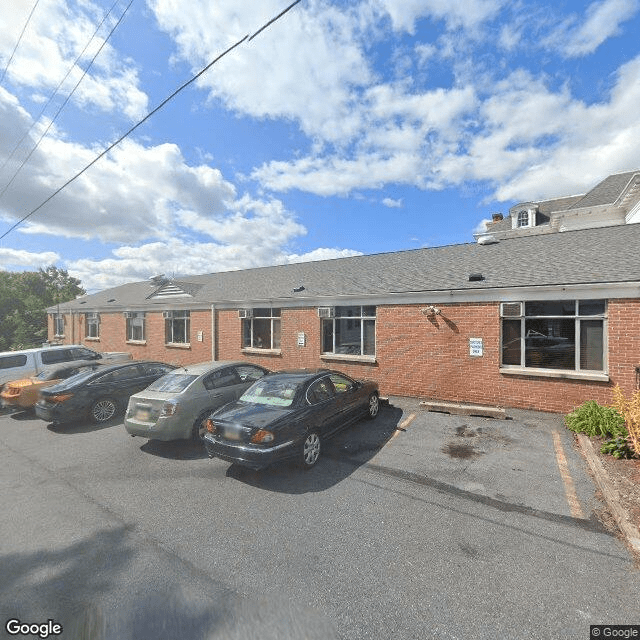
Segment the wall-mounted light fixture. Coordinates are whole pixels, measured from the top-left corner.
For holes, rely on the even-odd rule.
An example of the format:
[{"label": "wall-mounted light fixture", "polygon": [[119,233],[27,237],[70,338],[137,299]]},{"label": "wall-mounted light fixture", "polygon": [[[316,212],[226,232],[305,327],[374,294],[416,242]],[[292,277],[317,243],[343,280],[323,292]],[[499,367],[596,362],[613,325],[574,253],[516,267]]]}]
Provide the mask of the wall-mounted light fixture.
[{"label": "wall-mounted light fixture", "polygon": [[441,313],[441,309],[432,305],[429,306],[421,309],[422,314],[427,316],[431,316],[440,315]]}]

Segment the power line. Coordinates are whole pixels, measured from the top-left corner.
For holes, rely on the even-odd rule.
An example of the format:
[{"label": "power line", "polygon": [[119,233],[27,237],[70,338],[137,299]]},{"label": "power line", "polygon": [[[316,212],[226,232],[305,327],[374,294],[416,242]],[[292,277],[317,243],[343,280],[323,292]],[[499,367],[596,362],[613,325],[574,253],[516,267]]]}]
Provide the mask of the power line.
[{"label": "power line", "polygon": [[[65,75],[52,93],[48,100],[30,126],[13,148],[5,160],[0,168],[1,172],[30,133],[36,124],[40,119],[60,89],[75,67],[79,65],[79,61],[81,60],[91,43],[95,38],[98,32],[115,7],[119,0],[115,0],[112,6],[105,14],[82,51],[76,58]],[[59,110],[53,119],[53,122],[59,113]],[[91,61],[89,68],[93,63],[95,57]],[[107,38],[108,41],[112,31]]]},{"label": "power line", "polygon": [[189,80],[184,83],[124,134],[100,153],[88,164],[49,196],[39,205],[19,220],[0,236],[0,241],[4,238],[12,231],[42,208],[46,204],[89,169],[153,115],[161,109],[179,93],[198,79],[222,58],[246,41],[254,38],[272,24],[283,16],[295,6],[301,2],[301,0],[296,0],[278,15],[266,23],[257,31],[252,36],[246,35],[220,54]]},{"label": "power line", "polygon": [[2,83],[5,77],[8,68],[12,60],[24,34],[34,12],[40,0],[36,0],[36,1],[24,25],[19,37],[7,63],[0,79],[0,83]]},{"label": "power line", "polygon": [[72,90],[66,98],[34,146],[16,170],[13,175],[0,193],[0,199],[13,182],[19,173],[31,157],[38,147],[40,143],[53,125],[55,121],[70,99],[90,69],[93,63],[125,16],[134,1],[130,0],[129,4],[95,54],[87,67],[83,72],[80,78]]}]

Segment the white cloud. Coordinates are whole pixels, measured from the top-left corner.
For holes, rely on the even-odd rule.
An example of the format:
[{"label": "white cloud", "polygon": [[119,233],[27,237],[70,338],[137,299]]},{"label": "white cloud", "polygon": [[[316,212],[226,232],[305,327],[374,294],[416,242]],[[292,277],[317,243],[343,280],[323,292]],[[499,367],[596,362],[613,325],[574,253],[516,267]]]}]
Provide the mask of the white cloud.
[{"label": "white cloud", "polygon": [[70,262],[67,267],[70,275],[79,279],[86,290],[99,290],[119,285],[125,282],[145,280],[159,272],[174,277],[250,268],[269,265],[322,260],[357,255],[362,253],[346,249],[319,248],[301,255],[287,253],[277,247],[267,245],[257,246],[226,245],[217,243],[193,243],[177,239],[151,243],[138,246],[124,246],[113,250],[113,257],[101,260],[83,259]]},{"label": "white cloud", "polygon": [[[7,80],[20,86],[33,88],[42,101],[68,76],[60,90],[60,95],[65,96],[72,90],[100,48],[119,14],[106,20],[94,39],[92,37],[105,13],[105,7],[95,6],[88,2],[66,2],[62,0],[42,0],[34,11],[13,59],[7,68]],[[93,105],[104,111],[124,112],[131,120],[141,117],[147,111],[147,96],[139,89],[137,72],[130,63],[119,59],[114,49],[107,43],[99,53],[93,66],[78,87],[73,99],[81,105]],[[33,6],[31,0],[14,0],[10,11],[3,11],[0,17],[0,60],[5,67]],[[73,63],[86,47],[85,52],[78,64]]]},{"label": "white cloud", "polygon": [[593,53],[603,42],[619,33],[620,25],[628,20],[638,12],[639,6],[638,0],[604,0],[600,2],[595,2],[587,7],[585,20],[582,24],[569,27],[564,34],[560,33],[554,34],[554,38],[558,38],[566,55],[570,57],[578,57]]},{"label": "white cloud", "polygon": [[[294,8],[282,20],[260,34],[256,40],[239,47],[200,79],[200,85],[211,92],[211,96],[222,100],[230,108],[257,118],[274,118],[295,119],[305,133],[335,142],[350,136],[358,126],[357,112],[354,113],[354,88],[366,86],[373,78],[358,36],[361,21],[356,11],[341,11],[320,2],[311,2],[307,8],[304,3]],[[151,4],[161,28],[172,34],[178,46],[180,57],[186,59],[194,69],[204,66],[241,37],[257,29],[282,10],[282,3],[277,0],[269,0],[253,5],[249,25],[245,7],[232,0],[221,0],[215,3],[176,3],[171,0],[151,0]]]},{"label": "white cloud", "polygon": [[382,204],[387,207],[390,208],[402,208],[403,206],[403,201],[400,197],[400,199],[396,199],[388,198],[389,197],[382,199]]},{"label": "white cloud", "polygon": [[504,3],[498,0],[467,0],[463,2],[452,2],[448,0],[378,0],[379,5],[389,14],[393,25],[396,30],[403,30],[413,34],[416,21],[421,18],[428,18],[445,21],[449,28],[463,27],[469,29],[473,29],[486,20],[494,16]]},{"label": "white cloud", "polygon": [[43,268],[50,265],[58,263],[61,259],[60,255],[55,252],[46,252],[38,253],[8,248],[0,248],[0,269],[6,270],[18,268],[32,269]]}]

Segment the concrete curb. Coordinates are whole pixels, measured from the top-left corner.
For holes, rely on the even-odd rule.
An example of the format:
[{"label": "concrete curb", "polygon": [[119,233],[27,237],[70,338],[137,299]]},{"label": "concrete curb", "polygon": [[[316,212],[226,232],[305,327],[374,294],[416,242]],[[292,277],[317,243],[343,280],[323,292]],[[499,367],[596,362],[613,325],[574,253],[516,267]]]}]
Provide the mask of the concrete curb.
[{"label": "concrete curb", "polygon": [[598,458],[591,441],[588,437],[583,434],[578,434],[578,441],[582,451],[594,475],[596,482],[604,497],[614,517],[619,528],[626,539],[629,545],[635,552],[640,553],[640,532],[637,527],[631,520],[625,509],[621,506],[618,494],[611,483],[608,475],[602,464]]}]

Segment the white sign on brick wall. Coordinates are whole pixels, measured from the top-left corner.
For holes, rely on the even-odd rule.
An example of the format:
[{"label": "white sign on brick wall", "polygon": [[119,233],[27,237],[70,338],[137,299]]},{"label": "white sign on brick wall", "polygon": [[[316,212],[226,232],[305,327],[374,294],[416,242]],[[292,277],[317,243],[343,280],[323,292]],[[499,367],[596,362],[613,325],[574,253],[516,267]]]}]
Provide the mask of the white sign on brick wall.
[{"label": "white sign on brick wall", "polygon": [[483,356],[483,338],[469,338],[469,352],[470,356],[475,357],[479,357]]}]

